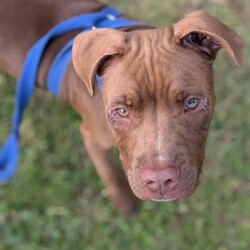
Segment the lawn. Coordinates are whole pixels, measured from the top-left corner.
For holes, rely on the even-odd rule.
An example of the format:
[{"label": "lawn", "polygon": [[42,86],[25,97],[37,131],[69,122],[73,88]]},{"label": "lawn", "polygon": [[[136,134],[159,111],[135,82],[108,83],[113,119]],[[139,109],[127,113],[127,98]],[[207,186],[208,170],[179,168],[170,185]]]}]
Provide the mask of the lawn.
[{"label": "lawn", "polygon": [[[25,115],[21,130],[21,156],[19,169],[11,181],[0,188],[0,250],[121,250],[232,250],[250,250],[250,86],[250,76],[250,2],[246,0],[167,0],[126,0],[113,0],[108,2],[137,18],[158,26],[170,25],[186,13],[198,9],[203,9],[216,16],[231,27],[244,38],[248,46],[245,52],[244,68],[236,69],[225,53],[221,50],[214,65],[216,88],[217,104],[209,135],[203,172],[200,184],[195,193],[188,199],[166,203],[157,203],[150,201],[141,201],[139,212],[132,218],[124,218],[113,208],[103,192],[104,188],[84,148],[79,132],[80,118],[75,112],[59,99],[40,90],[37,91]],[[0,73],[0,146],[8,134],[13,106],[13,97],[15,89],[15,80]]]}]

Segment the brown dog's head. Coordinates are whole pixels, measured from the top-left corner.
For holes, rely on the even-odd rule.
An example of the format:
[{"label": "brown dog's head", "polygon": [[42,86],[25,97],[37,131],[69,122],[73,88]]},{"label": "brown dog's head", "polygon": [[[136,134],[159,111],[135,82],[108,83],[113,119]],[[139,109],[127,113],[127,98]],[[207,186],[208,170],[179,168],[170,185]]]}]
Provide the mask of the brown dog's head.
[{"label": "brown dog's head", "polygon": [[103,80],[103,89],[102,94],[109,126],[115,137],[123,165],[127,174],[130,185],[135,195],[142,199],[167,200],[186,197],[193,192],[197,184],[203,161],[205,145],[209,126],[213,114],[215,102],[212,71],[212,64],[219,49],[224,48],[228,55],[232,58],[236,65],[241,66],[244,43],[232,30],[213,17],[202,11],[198,11],[188,15],[183,19],[171,27],[150,29],[127,32],[109,29],[99,29],[81,34],[76,38],[73,50],[73,60],[76,71],[86,85],[90,95],[94,95],[94,90],[97,86],[96,81],[96,73],[100,74]]}]

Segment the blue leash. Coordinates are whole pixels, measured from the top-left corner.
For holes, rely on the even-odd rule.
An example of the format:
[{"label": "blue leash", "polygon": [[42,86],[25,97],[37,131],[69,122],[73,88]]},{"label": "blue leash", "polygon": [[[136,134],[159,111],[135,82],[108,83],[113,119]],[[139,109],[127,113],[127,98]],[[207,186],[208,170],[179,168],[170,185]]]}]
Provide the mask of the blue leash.
[{"label": "blue leash", "polygon": [[[45,47],[51,39],[70,31],[74,30],[81,29],[85,32],[95,28],[117,28],[132,25],[137,25],[142,23],[120,17],[122,15],[117,10],[111,7],[107,7],[100,11],[77,16],[66,20],[53,27],[48,33],[35,43],[29,52],[24,63],[23,69],[17,84],[16,93],[15,97],[16,101],[12,121],[12,130],[3,147],[0,152],[0,184],[9,180],[14,174],[18,165],[19,157],[19,129],[21,121],[22,121],[23,113],[29,102],[34,92],[38,69]],[[74,39],[71,39],[59,53],[53,62],[49,71],[47,81],[49,90],[56,95],[59,95],[59,90],[62,79],[72,55],[72,47]],[[97,79],[100,89],[102,89],[102,82],[101,78],[97,76]]]}]

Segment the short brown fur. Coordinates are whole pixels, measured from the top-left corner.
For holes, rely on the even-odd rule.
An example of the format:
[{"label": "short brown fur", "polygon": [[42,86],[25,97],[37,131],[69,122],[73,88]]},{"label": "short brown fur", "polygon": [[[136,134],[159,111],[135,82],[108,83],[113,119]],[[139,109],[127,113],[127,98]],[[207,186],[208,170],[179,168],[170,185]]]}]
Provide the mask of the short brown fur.
[{"label": "short brown fur", "polygon": [[[61,95],[84,119],[80,129],[87,149],[96,167],[97,171],[106,185],[109,196],[115,205],[125,214],[135,212],[136,196],[142,199],[165,200],[188,197],[195,189],[201,172],[207,135],[215,104],[213,81],[212,63],[219,48],[224,48],[237,66],[241,65],[244,45],[243,41],[229,28],[213,17],[202,11],[198,11],[188,15],[172,27],[158,28],[125,28],[121,30],[97,29],[77,36],[73,50],[73,61],[69,65],[61,86]],[[35,41],[57,23],[71,16],[103,9],[103,5],[95,1],[61,0],[34,0],[26,5],[27,0],[1,0],[0,19],[0,68],[17,78],[20,73],[26,54]],[[39,87],[45,88],[45,81],[49,65],[62,46],[77,33],[73,32],[54,40],[47,49],[41,64],[37,80]],[[121,159],[129,181],[114,161],[111,148],[115,143],[118,147]],[[193,110],[186,110],[187,101],[193,98],[199,101],[199,105]],[[103,80],[103,90],[101,94],[95,79],[96,73],[100,73]],[[161,176],[165,178],[163,188]]]}]

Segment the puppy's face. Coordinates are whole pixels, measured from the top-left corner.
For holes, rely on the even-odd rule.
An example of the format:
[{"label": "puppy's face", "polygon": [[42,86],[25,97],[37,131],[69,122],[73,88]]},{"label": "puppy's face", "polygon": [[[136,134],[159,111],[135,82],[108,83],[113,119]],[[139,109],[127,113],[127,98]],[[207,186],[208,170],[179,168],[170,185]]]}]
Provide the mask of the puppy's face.
[{"label": "puppy's face", "polygon": [[73,49],[73,60],[76,71],[85,84],[90,95],[94,95],[96,85],[96,74],[100,74],[103,81],[103,88],[102,95],[108,124],[114,135],[120,153],[120,157],[128,177],[132,189],[137,196],[142,199],[167,200],[186,197],[192,193],[197,185],[204,156],[205,144],[209,126],[214,109],[215,101],[212,74],[212,63],[219,49],[223,47],[237,66],[241,65],[244,46],[244,42],[228,27],[215,18],[202,11],[198,11],[188,15],[171,27],[154,29],[140,29],[126,32],[110,29],[99,29],[82,34],[76,38]]},{"label": "puppy's face", "polygon": [[169,41],[168,37],[172,37],[169,29],[161,30],[154,29],[150,31],[134,33],[129,42],[130,49],[124,56],[112,59],[102,75],[103,83],[103,96],[108,124],[115,137],[120,154],[120,158],[127,174],[130,185],[135,195],[142,199],[166,200],[186,197],[192,193],[197,185],[204,156],[205,144],[209,126],[213,112],[215,99],[213,90],[212,71],[211,62],[196,52],[179,46]]}]

